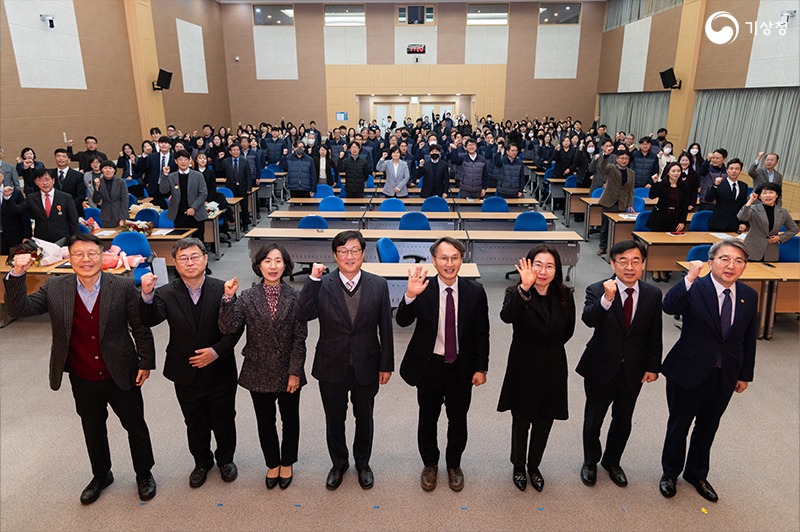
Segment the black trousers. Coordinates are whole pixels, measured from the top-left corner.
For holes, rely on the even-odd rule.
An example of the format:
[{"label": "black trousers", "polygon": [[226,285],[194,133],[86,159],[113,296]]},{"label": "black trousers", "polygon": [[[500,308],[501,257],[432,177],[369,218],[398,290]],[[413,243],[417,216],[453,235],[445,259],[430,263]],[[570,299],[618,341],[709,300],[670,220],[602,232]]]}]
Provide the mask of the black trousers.
[{"label": "black trousers", "polygon": [[349,198],[363,198],[365,197],[365,193],[363,189],[357,190],[352,191],[346,188],[345,187],[346,197]]},{"label": "black trousers", "polygon": [[204,242],[204,222],[196,220],[193,216],[189,216],[183,213],[178,212],[174,221],[175,228],[193,228],[197,230],[194,236]]},{"label": "black trousers", "polygon": [[525,417],[517,415],[512,412],[512,436],[511,461],[515,469],[524,469],[527,463],[528,469],[538,469],[542,459],[554,420],[539,418],[530,420]]},{"label": "black trousers", "polygon": [[[286,392],[274,393],[268,393],[250,392],[256,416],[260,443],[267,467],[271,469],[280,466],[290,466],[297,461],[300,429],[299,424],[299,411],[300,389],[293,393]],[[282,427],[282,438],[280,444],[276,425],[276,400],[280,411],[280,415]]]},{"label": "black trousers", "polygon": [[611,212],[621,212],[615,207],[601,207],[601,214],[602,218],[601,225],[600,238],[599,249],[607,249],[608,245],[609,223],[609,219],[602,215],[602,213]]},{"label": "black trousers", "polygon": [[80,416],[85,440],[94,477],[104,477],[111,469],[111,459],[106,426],[109,404],[127,432],[134,470],[138,476],[147,475],[154,464],[154,460],[148,428],[144,419],[144,412],[141,388],[136,386],[126,391],[119,388],[112,380],[100,381],[88,381],[70,374],[70,380],[77,413]]},{"label": "black trousers", "polygon": [[453,468],[460,467],[461,458],[466,446],[468,437],[467,416],[471,401],[472,383],[465,380],[459,369],[458,361],[448,364],[444,362],[444,357],[434,354],[422,379],[417,385],[417,397],[419,408],[418,435],[418,446],[424,466],[438,466],[440,454],[437,441],[438,421],[443,403],[444,404],[448,421],[447,436],[447,444],[445,453],[446,465]]},{"label": "black trousers", "polygon": [[[238,384],[235,379],[213,384],[195,383],[189,386],[174,384],[176,395],[182,411],[186,425],[189,449],[195,461],[195,465],[213,465],[215,459],[218,464],[232,463],[236,446],[235,409],[235,398]],[[212,455],[211,449],[211,437],[212,431],[218,447]]]},{"label": "black trousers", "polygon": [[[625,379],[623,366],[621,364],[618,371],[608,384],[600,384],[584,379],[584,385],[586,400],[584,412],[583,435],[584,463],[594,465],[601,461],[605,465],[609,467],[616,467],[620,465],[620,461],[631,432],[632,419],[637,399],[642,387],[641,381],[634,387],[629,387]],[[610,406],[612,410],[612,418],[607,436],[605,454],[601,450],[600,433],[605,417]]]},{"label": "black trousers", "polygon": [[362,385],[358,383],[351,365],[342,383],[319,382],[320,392],[326,419],[326,436],[328,448],[334,467],[343,470],[349,468],[348,453],[345,431],[345,424],[348,405],[348,397],[353,406],[353,412],[355,419],[355,432],[353,446],[353,454],[355,462],[357,468],[367,467],[371,456],[374,427],[373,418],[374,400],[379,388],[379,384],[377,380],[370,384]]},{"label": "black trousers", "polygon": [[[663,474],[674,479],[683,471],[688,475],[697,479],[706,480],[709,470],[711,447],[722,416],[732,396],[733,389],[724,390],[721,385],[721,369],[715,367],[700,385],[693,389],[683,388],[668,379],[666,389],[669,414],[666,436],[661,458]],[[686,438],[693,421],[694,423],[688,453],[686,455]]]}]

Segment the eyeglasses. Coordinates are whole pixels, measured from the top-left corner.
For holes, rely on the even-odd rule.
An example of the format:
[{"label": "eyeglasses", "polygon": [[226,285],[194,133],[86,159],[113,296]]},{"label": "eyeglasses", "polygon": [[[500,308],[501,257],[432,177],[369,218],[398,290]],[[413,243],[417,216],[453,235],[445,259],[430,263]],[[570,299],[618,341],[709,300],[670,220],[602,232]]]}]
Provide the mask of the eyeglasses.
[{"label": "eyeglasses", "polygon": [[181,256],[176,258],[177,262],[183,265],[185,265],[191,262],[194,263],[198,262],[202,259],[203,255],[199,254],[193,254],[189,256]]},{"label": "eyeglasses", "polygon": [[338,256],[343,257],[348,256],[357,257],[363,250],[360,248],[354,248],[352,249],[337,249],[336,252]]},{"label": "eyeglasses", "polygon": [[715,259],[726,266],[732,263],[737,266],[742,266],[747,262],[741,258],[733,258],[724,254],[723,256],[715,257]]},{"label": "eyeglasses", "polygon": [[461,256],[451,256],[447,257],[435,257],[437,261],[447,264],[455,264],[461,262],[462,258]]},{"label": "eyeglasses", "polygon": [[554,264],[546,264],[538,262],[534,262],[533,267],[541,270],[548,271],[555,271],[556,268]]},{"label": "eyeglasses", "polygon": [[101,256],[101,252],[91,251],[87,253],[81,252],[72,253],[68,254],[74,259],[79,261],[85,258],[89,258],[91,260],[96,260]]},{"label": "eyeglasses", "polygon": [[620,260],[614,260],[614,262],[623,268],[627,268],[629,266],[636,268],[642,265],[644,261],[638,260],[633,260],[629,261],[624,259]]}]

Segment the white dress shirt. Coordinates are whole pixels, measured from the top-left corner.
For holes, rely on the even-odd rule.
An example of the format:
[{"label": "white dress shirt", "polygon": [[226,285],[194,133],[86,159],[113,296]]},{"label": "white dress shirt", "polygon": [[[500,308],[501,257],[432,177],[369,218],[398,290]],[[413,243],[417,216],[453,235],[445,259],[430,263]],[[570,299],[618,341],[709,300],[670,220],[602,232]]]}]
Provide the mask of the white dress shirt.
[{"label": "white dress shirt", "polygon": [[[638,305],[639,293],[639,282],[636,283],[631,287],[626,286],[619,278],[615,278],[617,286],[617,291],[621,298],[621,303],[623,306],[628,297],[634,297],[632,303],[633,305],[631,319],[635,316]],[[614,301],[609,302],[604,295],[601,298],[601,305],[605,310],[609,310],[613,302]],[[628,288],[633,288],[634,293],[630,296],[624,291]]]}]

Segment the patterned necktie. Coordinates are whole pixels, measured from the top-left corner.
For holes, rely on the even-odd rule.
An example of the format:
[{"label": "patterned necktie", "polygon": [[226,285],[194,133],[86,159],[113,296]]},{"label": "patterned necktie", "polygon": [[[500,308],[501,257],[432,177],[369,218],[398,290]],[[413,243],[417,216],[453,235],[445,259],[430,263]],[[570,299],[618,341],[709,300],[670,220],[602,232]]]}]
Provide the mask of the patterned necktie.
[{"label": "patterned necktie", "polygon": [[635,291],[633,288],[626,288],[625,293],[626,291],[627,296],[623,305],[623,310],[625,322],[625,326],[626,330],[629,330],[633,315],[633,295]]},{"label": "patterned necktie", "polygon": [[720,316],[720,322],[723,338],[726,338],[731,328],[732,307],[731,290],[727,288],[723,290],[724,296]]},{"label": "patterned necktie", "polygon": [[161,162],[161,167],[162,169],[167,166],[167,159],[166,155],[162,155]]},{"label": "patterned necktie", "polygon": [[51,202],[49,193],[45,195],[44,205],[45,209],[46,215],[48,217],[50,216],[51,208]]},{"label": "patterned necktie", "polygon": [[444,359],[446,363],[454,363],[457,357],[456,342],[456,317],[453,290],[450,286],[446,288],[447,294],[446,298],[445,321],[445,348]]},{"label": "patterned necktie", "polygon": [[346,289],[347,287],[348,292],[352,292],[354,288],[355,284],[354,281],[350,280],[346,280],[345,283]]},{"label": "patterned necktie", "polygon": [[59,183],[62,184],[63,184],[64,176],[64,172],[63,170],[59,170],[59,176],[58,174],[59,179]]}]

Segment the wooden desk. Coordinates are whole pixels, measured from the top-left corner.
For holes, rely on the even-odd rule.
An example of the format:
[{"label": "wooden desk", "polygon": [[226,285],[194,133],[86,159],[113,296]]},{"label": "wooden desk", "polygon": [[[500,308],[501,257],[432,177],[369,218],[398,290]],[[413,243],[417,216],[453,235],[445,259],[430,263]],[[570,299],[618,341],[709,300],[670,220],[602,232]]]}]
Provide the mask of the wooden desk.
[{"label": "wooden desk", "polygon": [[248,198],[250,209],[251,222],[254,226],[257,223],[255,219],[260,219],[260,213],[258,209],[258,197],[259,187],[252,187],[248,192]]},{"label": "wooden desk", "polygon": [[[461,223],[461,229],[469,231],[474,230],[492,230],[511,231],[517,218],[522,213],[518,212],[480,212],[468,211],[460,213]],[[555,224],[557,217],[554,213],[545,211],[540,211],[547,223],[548,230],[555,230]]]},{"label": "wooden desk", "polygon": [[[390,296],[390,301],[393,308],[398,306],[403,297],[407,287],[408,273],[408,269],[414,269],[418,265],[424,268],[428,277],[435,276],[437,273],[433,265],[429,262],[417,264],[412,262],[392,263],[386,263],[364,262],[361,268],[365,271],[382,277],[388,281]],[[459,276],[472,279],[480,278],[480,273],[477,265],[473,263],[462,263],[461,267],[459,271]]]},{"label": "wooden desk", "polygon": [[[624,215],[627,213],[603,213],[603,216],[609,219],[609,248],[620,241],[632,239],[632,235],[635,224],[635,218],[629,218]],[[689,212],[687,216],[687,222],[685,231],[690,230],[690,222],[693,216],[694,212]]]},{"label": "wooden desk", "polygon": [[[645,271],[674,271],[677,261],[685,260],[689,250],[696,245],[713,244],[720,239],[710,232],[688,232],[681,235],[673,235],[669,233],[644,231],[640,232],[633,232],[647,247],[648,254]],[[736,237],[735,233],[729,236]]]},{"label": "wooden desk", "polygon": [[[179,240],[193,235],[196,230],[192,228],[176,228],[171,230],[175,234],[163,235],[159,235],[151,234],[147,239],[150,246],[151,250],[157,257],[165,259],[167,266],[174,266],[175,263],[171,253],[174,243]],[[108,229],[107,231],[113,231],[113,234],[96,235],[102,241],[110,243],[119,232],[117,229]],[[154,232],[159,230],[157,227]]]},{"label": "wooden desk", "polygon": [[585,208],[580,199],[583,197],[590,197],[591,188],[562,187],[565,195],[565,226],[569,227],[572,214],[579,214],[585,212]]},{"label": "wooden desk", "polygon": [[[580,197],[579,200],[583,205],[585,214],[584,221],[584,240],[589,241],[589,235],[590,227],[595,226],[600,226],[603,218],[602,207],[599,203],[600,198]],[[645,199],[645,205],[646,207],[654,205],[658,202],[655,200]]]},{"label": "wooden desk", "polygon": [[[319,204],[323,198],[313,197],[315,198],[292,198],[287,201],[289,211],[290,210],[301,210],[305,211],[318,210]],[[359,210],[363,211],[368,209],[372,198],[342,198],[346,210]]]},{"label": "wooden desk", "polygon": [[212,244],[214,249],[215,259],[218,260],[223,256],[220,243],[219,217],[225,212],[225,209],[220,209],[217,213],[212,216],[209,216],[204,222],[204,243]]},{"label": "wooden desk", "polygon": [[[530,210],[536,210],[536,206],[540,203],[534,198],[515,198],[505,199],[510,211],[515,212],[520,212]],[[452,198],[452,200],[460,212],[476,211],[480,212],[483,204],[483,200],[478,199],[456,198]],[[486,197],[489,197],[488,192]]]},{"label": "wooden desk", "polygon": [[270,227],[277,228],[297,228],[299,221],[304,217],[310,215],[317,215],[323,217],[328,223],[329,228],[343,230],[347,229],[354,230],[360,230],[362,227],[362,221],[365,211],[319,211],[280,210],[272,212],[269,216]]},{"label": "wooden desk", "polygon": [[[37,291],[45,282],[50,272],[58,266],[69,261],[63,260],[54,264],[46,266],[32,266],[26,273],[26,280],[27,294],[31,294]],[[0,281],[0,328],[7,326],[13,320],[8,316],[4,296],[4,283]],[[6,265],[7,255],[0,255],[0,275],[4,279],[9,272],[13,269],[13,266]]]},{"label": "wooden desk", "polygon": [[554,208],[554,199],[561,199],[565,197],[563,189],[566,182],[566,178],[548,178],[549,188],[549,192],[548,197],[545,201],[550,200],[550,211],[552,212]]},{"label": "wooden desk", "polygon": [[[375,210],[369,210],[364,215],[363,221],[365,229],[376,229],[397,230],[399,227],[399,221],[408,212],[391,212]],[[427,212],[423,213],[428,220],[432,230],[455,230],[459,229],[459,213],[455,211],[447,212]]]}]

